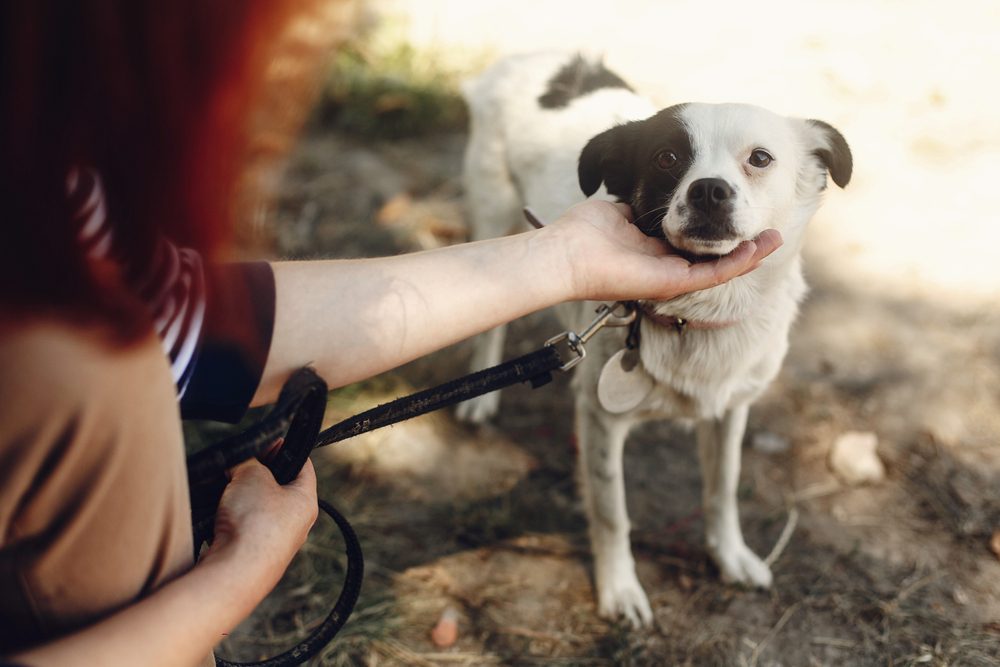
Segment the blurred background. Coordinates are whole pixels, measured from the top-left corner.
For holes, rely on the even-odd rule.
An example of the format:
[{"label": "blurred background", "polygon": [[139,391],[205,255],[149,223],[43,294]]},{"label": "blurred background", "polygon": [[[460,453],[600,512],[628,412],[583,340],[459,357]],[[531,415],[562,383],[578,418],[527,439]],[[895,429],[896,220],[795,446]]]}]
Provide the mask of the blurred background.
[{"label": "blurred background", "polygon": [[[466,239],[460,176],[466,121],[460,83],[505,53],[553,49],[603,54],[607,65],[663,106],[688,101],[755,103],[783,114],[823,119],[842,131],[854,151],[855,175],[845,191],[832,187],[808,234],[805,271],[811,285],[782,375],[752,413],[741,491],[744,532],[755,551],[766,555],[788,525],[792,536],[776,562],[774,590],[760,593],[721,585],[702,548],[697,465],[690,435],[660,423],[636,431],[625,455],[636,562],[657,617],[653,629],[637,632],[596,618],[586,529],[573,484],[574,452],[566,381],[534,391],[519,387],[506,393],[496,424],[476,431],[441,413],[345,443],[316,455],[324,495],[353,520],[369,557],[369,573],[359,611],[319,664],[704,665],[995,665],[1000,661],[1000,222],[993,193],[1000,156],[1000,3],[983,0],[878,0],[725,2],[620,0],[601,4],[528,0],[372,0],[334,5],[350,12],[346,41],[326,66],[315,109],[283,168],[262,174],[277,194],[240,230],[245,253],[278,257],[352,257],[420,250]],[[339,582],[337,539],[320,529],[265,607],[233,636],[226,650],[245,658],[271,653],[315,619]],[[465,344],[331,395],[331,420],[464,373],[470,351]],[[859,441],[876,443],[875,476],[858,485],[833,462],[833,450]],[[515,324],[506,356],[530,351],[560,328],[545,314]],[[457,638],[442,643],[430,635],[443,616],[457,619]],[[323,21],[304,21],[297,38],[321,41],[329,36]]]}]

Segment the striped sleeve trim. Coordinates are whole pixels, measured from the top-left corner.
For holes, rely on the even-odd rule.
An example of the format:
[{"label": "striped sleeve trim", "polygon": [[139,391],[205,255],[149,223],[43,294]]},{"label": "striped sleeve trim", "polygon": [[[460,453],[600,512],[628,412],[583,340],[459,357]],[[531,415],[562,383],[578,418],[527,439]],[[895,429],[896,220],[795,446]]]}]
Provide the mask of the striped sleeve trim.
[{"label": "striped sleeve trim", "polygon": [[170,361],[172,375],[180,398],[184,396],[195,359],[195,351],[204,326],[206,303],[205,273],[201,258],[194,250],[184,248],[178,249],[165,239],[161,240],[150,261],[140,262],[125,257],[115,247],[113,229],[108,217],[103,187],[99,175],[92,169],[77,167],[70,171],[66,184],[68,197],[74,212],[73,217],[81,250],[93,261],[111,261],[120,265],[130,287],[147,307],[157,334]]}]

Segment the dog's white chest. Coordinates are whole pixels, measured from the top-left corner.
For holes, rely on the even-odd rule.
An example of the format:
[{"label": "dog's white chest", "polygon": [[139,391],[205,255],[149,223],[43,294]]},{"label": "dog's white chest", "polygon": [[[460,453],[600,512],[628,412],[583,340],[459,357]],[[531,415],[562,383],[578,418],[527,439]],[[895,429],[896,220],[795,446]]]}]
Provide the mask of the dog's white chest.
[{"label": "dog's white chest", "polygon": [[642,363],[654,382],[655,390],[648,395],[641,408],[664,416],[699,419],[718,417],[736,404],[751,402],[765,389],[777,372],[787,349],[787,336],[780,334],[759,339],[746,331],[736,329],[721,331],[691,331],[680,334],[664,331],[660,340],[646,334],[642,352]]}]

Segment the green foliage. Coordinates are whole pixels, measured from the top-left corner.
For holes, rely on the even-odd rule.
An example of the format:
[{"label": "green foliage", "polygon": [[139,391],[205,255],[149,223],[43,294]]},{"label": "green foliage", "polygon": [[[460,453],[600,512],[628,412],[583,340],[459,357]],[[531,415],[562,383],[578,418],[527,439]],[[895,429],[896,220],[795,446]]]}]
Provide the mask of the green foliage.
[{"label": "green foliage", "polygon": [[457,74],[447,69],[435,54],[419,51],[410,44],[397,41],[382,46],[372,39],[369,43],[356,43],[341,49],[333,61],[320,103],[318,121],[330,127],[367,138],[397,138],[424,134],[435,131],[458,129],[465,126],[466,114],[464,102],[458,92]]}]

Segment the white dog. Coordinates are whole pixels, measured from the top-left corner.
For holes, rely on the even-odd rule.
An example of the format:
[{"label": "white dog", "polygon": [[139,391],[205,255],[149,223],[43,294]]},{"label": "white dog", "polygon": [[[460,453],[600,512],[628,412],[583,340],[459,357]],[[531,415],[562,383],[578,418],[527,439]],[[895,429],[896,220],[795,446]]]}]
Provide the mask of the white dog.
[{"label": "white dog", "polygon": [[[852,155],[842,135],[824,122],[783,117],[751,105],[685,104],[658,111],[599,63],[561,53],[511,57],[495,65],[466,88],[472,126],[463,173],[474,238],[499,236],[522,228],[522,207],[529,206],[544,220],[551,220],[588,195],[630,203],[638,227],[649,235],[663,238],[692,263],[724,255],[769,227],[780,231],[785,242],[759,269],[720,286],[662,302],[643,302],[628,350],[624,330],[603,331],[588,346],[588,359],[575,370],[576,427],[580,450],[580,482],[591,533],[599,611],[605,617],[624,616],[635,625],[650,623],[653,614],[636,574],[630,547],[622,464],[623,447],[630,428],[644,419],[671,418],[695,425],[702,475],[707,548],[725,580],[768,587],[773,579],[768,566],[745,545],[739,521],[736,496],[740,467],[740,453],[749,407],[776,375],[787,350],[788,333],[806,288],[801,269],[800,250],[806,225],[817,209],[829,175],[842,188],[851,179]],[[472,364],[479,369],[500,362],[504,335],[502,327],[479,337]],[[497,412],[497,393],[460,405],[459,418],[481,423]],[[561,305],[560,316],[577,332],[593,317],[594,303]]]}]

